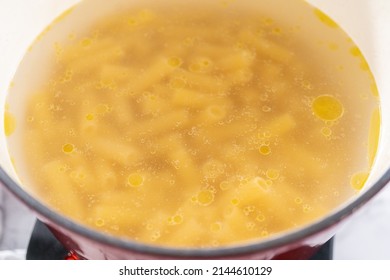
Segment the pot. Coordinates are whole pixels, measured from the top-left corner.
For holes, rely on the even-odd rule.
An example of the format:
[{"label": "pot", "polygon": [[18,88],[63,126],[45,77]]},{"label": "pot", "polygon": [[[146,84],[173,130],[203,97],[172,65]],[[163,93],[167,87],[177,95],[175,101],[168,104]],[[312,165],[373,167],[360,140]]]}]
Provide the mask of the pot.
[{"label": "pot", "polygon": [[0,40],[0,48],[2,59],[0,71],[0,86],[3,93],[0,97],[0,163],[0,184],[31,209],[50,229],[59,241],[77,258],[94,259],[305,259],[314,254],[319,247],[330,239],[344,221],[386,186],[390,180],[390,111],[384,109],[390,106],[390,81],[385,77],[389,71],[390,53],[385,49],[390,43],[390,22],[388,18],[390,3],[385,0],[370,1],[366,0],[346,0],[342,2],[335,2],[323,0],[314,0],[308,1],[328,14],[344,29],[360,48],[366,59],[376,80],[381,99],[382,113],[381,133],[377,157],[365,187],[360,193],[321,219],[306,226],[259,241],[240,245],[209,249],[185,249],[160,247],[143,244],[107,235],[78,224],[47,207],[24,190],[17,182],[6,148],[6,137],[4,131],[4,109],[7,87],[25,51],[34,38],[57,16],[78,1],[74,0],[53,1],[47,0],[28,2],[22,0],[2,1],[0,8],[9,18],[1,19]]}]

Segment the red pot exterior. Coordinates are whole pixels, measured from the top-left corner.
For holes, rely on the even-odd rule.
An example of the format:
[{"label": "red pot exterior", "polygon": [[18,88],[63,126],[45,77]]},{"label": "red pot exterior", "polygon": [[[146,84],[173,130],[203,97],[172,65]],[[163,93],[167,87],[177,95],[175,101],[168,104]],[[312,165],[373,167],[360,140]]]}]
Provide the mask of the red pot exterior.
[{"label": "red pot exterior", "polygon": [[287,233],[263,242],[229,248],[211,250],[173,249],[167,249],[139,244],[104,235],[76,224],[57,213],[54,212],[28,194],[7,176],[0,168],[0,186],[4,185],[8,191],[12,193],[23,203],[32,209],[37,215],[39,219],[47,225],[57,239],[72,253],[70,258],[89,259],[110,259],[114,260],[141,259],[145,260],[170,259],[252,259],[263,260],[276,259],[308,259],[325,243],[334,236],[339,226],[352,214],[385,187],[390,180],[390,168],[384,175],[371,189],[345,207],[320,221],[294,232]]},{"label": "red pot exterior", "polygon": [[116,247],[108,244],[91,239],[66,229],[48,221],[43,220],[58,240],[73,254],[82,259],[101,259],[122,260],[137,259],[142,260],[173,259],[236,259],[255,260],[284,259],[301,260],[308,259],[315,254],[322,245],[332,238],[338,228],[337,224],[332,226],[323,231],[299,240],[290,243],[265,250],[257,251],[256,250],[245,253],[224,255],[208,257],[207,256],[197,257],[179,256],[145,252]]}]

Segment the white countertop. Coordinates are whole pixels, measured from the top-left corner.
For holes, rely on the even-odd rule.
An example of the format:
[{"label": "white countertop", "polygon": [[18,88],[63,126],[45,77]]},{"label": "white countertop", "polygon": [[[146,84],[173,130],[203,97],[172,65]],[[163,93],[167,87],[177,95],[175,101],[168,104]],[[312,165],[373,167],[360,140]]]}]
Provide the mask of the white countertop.
[{"label": "white countertop", "polygon": [[[353,216],[349,220],[339,231],[335,236],[334,251],[334,259],[363,260],[390,260],[390,185]],[[33,213],[12,196],[0,188],[0,212],[4,212],[2,222],[3,230],[0,240],[0,259],[24,259],[30,237],[35,221],[35,217]]]}]

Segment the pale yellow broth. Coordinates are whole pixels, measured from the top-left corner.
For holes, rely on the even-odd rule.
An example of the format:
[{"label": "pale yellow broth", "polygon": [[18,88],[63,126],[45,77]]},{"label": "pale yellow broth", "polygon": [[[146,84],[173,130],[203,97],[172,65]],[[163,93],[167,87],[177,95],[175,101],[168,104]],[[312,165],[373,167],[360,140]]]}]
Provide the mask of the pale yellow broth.
[{"label": "pale yellow broth", "polygon": [[[360,51],[332,20],[307,4],[299,4],[305,16],[322,28],[339,35],[334,41],[318,40],[308,48],[302,38],[311,39],[310,34],[301,35],[300,25],[279,23],[277,18],[248,11],[239,13],[229,1],[221,1],[220,9],[186,5],[170,9],[163,6],[151,6],[131,8],[102,18],[81,34],[69,32],[63,42],[55,42],[48,51],[54,58],[45,81],[31,94],[19,93],[28,97],[21,122],[14,119],[12,101],[5,114],[5,127],[11,149],[13,132],[20,128],[18,147],[23,156],[14,158],[15,167],[26,175],[22,179],[28,189],[52,208],[84,225],[109,234],[151,244],[186,247],[215,247],[260,239],[305,225],[322,217],[350,198],[362,188],[368,176],[375,155],[379,123],[378,99],[374,80]],[[55,25],[48,32],[55,31]]]}]

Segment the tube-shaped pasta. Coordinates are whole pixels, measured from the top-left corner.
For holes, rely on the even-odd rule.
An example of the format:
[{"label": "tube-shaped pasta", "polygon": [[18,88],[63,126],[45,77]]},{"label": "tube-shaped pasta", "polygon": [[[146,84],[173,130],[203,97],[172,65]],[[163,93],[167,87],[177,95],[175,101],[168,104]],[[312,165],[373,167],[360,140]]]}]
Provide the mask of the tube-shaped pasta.
[{"label": "tube-shaped pasta", "polygon": [[171,111],[171,108],[170,103],[168,99],[163,97],[159,94],[151,93],[146,93],[140,98],[139,99],[139,106],[142,113],[146,115],[150,115],[154,116],[163,114],[169,111]]},{"label": "tube-shaped pasta", "polygon": [[275,43],[272,41],[263,37],[259,36],[259,38],[258,39],[253,41],[254,44],[260,56],[264,56],[272,59],[273,60],[283,63],[289,63],[293,59],[294,55],[291,51],[284,47],[279,44]]},{"label": "tube-shaped pasta", "polygon": [[[280,230],[292,227],[298,220],[300,224],[319,216],[324,213],[324,206],[319,203],[313,205],[309,205],[302,199],[305,197],[301,191],[283,183],[276,182],[274,185],[268,186],[266,180],[256,176],[254,179],[250,179],[247,183],[241,185],[237,190],[233,199],[237,199],[237,207],[247,214],[245,215],[253,216],[253,221],[256,221],[258,213],[263,213],[267,217],[272,217],[272,228],[277,228]],[[279,205],[277,212],[274,210],[275,205]]]},{"label": "tube-shaped pasta", "polygon": [[189,89],[178,89],[173,92],[171,101],[173,105],[182,107],[191,108],[200,108],[212,103],[214,100],[212,96],[202,93],[201,92]]},{"label": "tube-shaped pasta", "polygon": [[168,112],[157,117],[153,117],[150,119],[138,122],[131,127],[129,132],[133,135],[141,135],[146,133],[151,136],[158,135],[166,131],[173,131],[177,129],[177,128],[181,128],[185,127],[188,123],[189,119],[189,112],[184,109],[180,110],[176,110]]},{"label": "tube-shaped pasta", "polygon": [[65,168],[66,164],[60,160],[53,160],[44,165],[41,170],[42,174],[45,177],[41,177],[46,181],[46,183],[49,187],[56,188],[60,188],[63,186],[67,188],[71,187],[70,179],[67,173]]},{"label": "tube-shaped pasta", "polygon": [[162,239],[165,243],[177,246],[196,246],[196,247],[204,245],[204,240],[208,240],[206,237],[209,233],[202,223],[197,220],[193,219],[189,219],[184,221],[181,225],[173,230],[166,236]]},{"label": "tube-shaped pasta", "polygon": [[154,242],[159,243],[160,238],[164,238],[164,235],[169,234],[170,229],[169,220],[171,216],[168,212],[157,211],[152,213],[147,217],[143,223],[144,226],[139,230],[139,234],[143,235],[145,239],[149,241],[150,242]]},{"label": "tube-shaped pasta", "polygon": [[128,99],[127,96],[117,96],[111,100],[113,116],[114,116],[116,122],[121,126],[129,126],[130,122],[134,122],[135,116],[135,111]]},{"label": "tube-shaped pasta", "polygon": [[78,57],[75,59],[69,62],[68,67],[70,69],[75,73],[88,74],[95,73],[99,68],[98,66],[104,63],[111,63],[118,60],[124,56],[124,51],[119,47],[110,45],[109,47],[95,48],[91,49],[83,56]]},{"label": "tube-shaped pasta", "polygon": [[163,57],[157,57],[151,65],[134,81],[130,81],[128,84],[129,89],[135,94],[139,94],[143,93],[165,78],[168,74],[173,72],[176,68],[169,65],[167,57],[161,56]]},{"label": "tube-shaped pasta", "polygon": [[253,234],[249,230],[248,232],[248,227],[250,223],[254,223],[250,218],[243,213],[245,212],[241,209],[237,207],[232,207],[230,213],[228,214],[224,217],[225,219],[223,223],[223,235],[230,237],[230,241],[234,241],[234,236],[243,236],[247,238]]},{"label": "tube-shaped pasta", "polygon": [[69,171],[69,177],[75,189],[81,194],[86,194],[86,195],[90,194],[95,195],[97,188],[97,183],[93,171],[86,163],[81,157],[75,156],[77,157],[72,158],[72,165]]},{"label": "tube-shaped pasta", "polygon": [[260,71],[260,76],[262,81],[268,85],[272,85],[273,90],[275,86],[285,82],[285,78],[282,76],[283,70],[283,66],[280,64],[274,61],[267,61],[263,67],[261,67]]},{"label": "tube-shaped pasta", "polygon": [[224,120],[228,113],[228,106],[224,104],[211,104],[199,113],[197,120],[199,124],[203,125],[208,124],[212,124],[217,123],[223,120]]},{"label": "tube-shaped pasta", "polygon": [[288,153],[289,157],[285,159],[286,170],[293,178],[299,176],[300,173],[304,172],[306,178],[314,178],[326,174],[327,170],[325,167],[326,165],[324,161],[322,163],[320,157],[305,147],[300,145],[281,145],[277,148],[279,153]]},{"label": "tube-shaped pasta", "polygon": [[99,228],[103,227],[111,230],[115,230],[118,234],[125,235],[133,237],[137,235],[138,231],[142,229],[142,225],[145,220],[145,213],[140,212],[139,210],[132,207],[126,207],[121,203],[123,199],[123,193],[122,198],[118,198],[110,197],[111,202],[103,201],[94,207],[89,218],[89,222],[93,226]]},{"label": "tube-shaped pasta", "polygon": [[120,177],[112,166],[106,162],[100,160],[93,165],[94,167],[96,182],[94,183],[95,193],[100,192],[104,192],[105,190],[109,190],[118,189],[119,185],[120,185],[119,181]]},{"label": "tube-shaped pasta", "polygon": [[69,177],[66,166],[66,163],[60,160],[54,160],[45,164],[41,169],[41,177],[45,186],[45,193],[41,193],[42,197],[47,197],[49,204],[66,215],[72,215],[75,219],[80,219],[85,215],[85,210],[83,205],[79,194],[74,187]]},{"label": "tube-shaped pasta", "polygon": [[190,58],[190,61],[193,61],[199,63],[210,62],[213,66],[218,65],[218,62],[225,57],[229,56],[234,50],[232,47],[224,46],[223,47],[219,45],[215,44],[211,44],[206,42],[203,42],[201,52],[202,56],[199,55],[199,53],[193,53],[189,54]]},{"label": "tube-shaped pasta", "polygon": [[187,71],[183,71],[179,73],[183,80],[185,80],[188,85],[203,93],[216,94],[227,94],[229,88],[229,84],[225,81],[224,81],[219,78],[214,76],[201,73]]},{"label": "tube-shaped pasta", "polygon": [[[249,139],[251,134],[253,134],[257,127],[249,122],[238,121],[232,122],[228,124],[221,123],[214,119],[214,123],[212,117],[202,124],[206,127],[204,127],[199,131],[203,137],[194,138],[195,142],[201,144],[205,141],[205,139],[211,143],[221,145],[222,149],[218,152],[224,157],[229,154],[233,156],[229,160],[229,162],[234,162],[234,157],[242,153],[250,147],[239,146],[238,143],[243,144],[247,143]],[[236,140],[236,145],[232,145],[232,141]],[[207,118],[207,114],[204,114],[202,119]],[[240,142],[239,139],[243,139]]]},{"label": "tube-shaped pasta", "polygon": [[112,141],[112,139],[108,137],[104,138],[105,137],[99,137],[90,140],[91,146],[94,152],[98,155],[102,156],[102,157],[118,163],[124,166],[131,165],[140,160],[140,151],[133,145],[125,143],[122,143],[118,141]]},{"label": "tube-shaped pasta", "polygon": [[295,128],[296,124],[295,118],[289,113],[285,113],[277,117],[270,122],[266,127],[264,131],[266,133],[270,133],[272,137],[273,136],[276,136],[281,137]]},{"label": "tube-shaped pasta", "polygon": [[31,122],[32,127],[41,129],[42,130],[47,130],[47,128],[50,122],[54,120],[54,116],[50,110],[50,100],[48,97],[47,93],[39,93],[32,95],[31,103],[29,105],[27,116],[33,116],[34,120],[35,121]]},{"label": "tube-shaped pasta", "polygon": [[171,163],[176,170],[177,168],[177,177],[181,183],[186,185],[187,194],[189,189],[195,189],[195,190],[199,188],[200,181],[200,173],[190,154],[181,144],[169,154],[169,158]]},{"label": "tube-shaped pasta", "polygon": [[101,66],[100,75],[100,79],[103,81],[113,81],[117,83],[123,83],[129,80],[130,79],[134,78],[135,75],[134,70],[120,64],[116,64],[108,63],[110,64],[105,64]]},{"label": "tube-shaped pasta", "polygon": [[222,58],[222,59],[218,64],[219,68],[223,71],[228,72],[233,72],[233,73],[237,72],[241,70],[248,71],[249,69],[252,65],[254,61],[255,55],[251,52],[248,50],[238,50],[226,57]]},{"label": "tube-shaped pasta", "polygon": [[226,170],[227,166],[227,164],[225,164],[219,160],[218,160],[214,158],[210,158],[212,159],[208,159],[205,163],[204,162],[201,168],[203,176],[203,178],[211,179],[214,180],[224,174]]},{"label": "tube-shaped pasta", "polygon": [[269,200],[272,195],[271,189],[267,182],[264,178],[258,176],[250,179],[246,183],[242,183],[240,187],[237,190],[236,197],[241,205],[245,205],[258,204],[265,200]]},{"label": "tube-shaped pasta", "polygon": [[84,114],[86,115],[82,117],[79,123],[79,127],[80,135],[83,137],[95,137],[98,133],[98,121],[96,117],[92,114]]}]

